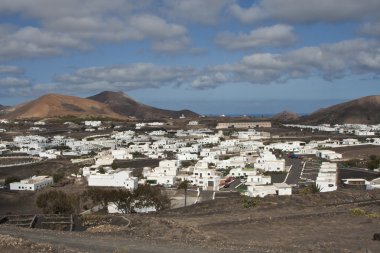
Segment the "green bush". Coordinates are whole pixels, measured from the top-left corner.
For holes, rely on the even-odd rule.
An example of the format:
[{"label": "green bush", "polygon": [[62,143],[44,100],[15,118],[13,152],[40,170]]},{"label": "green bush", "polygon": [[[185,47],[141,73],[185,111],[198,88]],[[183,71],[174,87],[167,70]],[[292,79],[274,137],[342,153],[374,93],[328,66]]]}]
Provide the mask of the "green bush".
[{"label": "green bush", "polygon": [[15,182],[19,182],[21,179],[19,177],[15,176],[9,176],[11,177],[7,177],[5,180],[5,185],[9,185],[11,183]]},{"label": "green bush", "polygon": [[261,203],[261,199],[260,199],[256,197],[252,197],[244,196],[242,199],[242,207],[245,208],[251,208],[256,206],[260,204]]},{"label": "green bush", "polygon": [[49,214],[70,214],[74,212],[76,205],[79,201],[79,199],[75,196],[71,196],[62,191],[58,190],[50,190],[50,191],[39,194],[36,201],[36,205],[43,210],[44,213]]},{"label": "green bush", "polygon": [[64,178],[64,173],[54,173],[53,176],[53,181],[54,183],[58,183],[60,181]]},{"label": "green bush", "polygon": [[350,209],[350,214],[356,216],[362,216],[366,215],[366,214],[365,210],[364,210],[360,208],[352,208],[354,209]]}]

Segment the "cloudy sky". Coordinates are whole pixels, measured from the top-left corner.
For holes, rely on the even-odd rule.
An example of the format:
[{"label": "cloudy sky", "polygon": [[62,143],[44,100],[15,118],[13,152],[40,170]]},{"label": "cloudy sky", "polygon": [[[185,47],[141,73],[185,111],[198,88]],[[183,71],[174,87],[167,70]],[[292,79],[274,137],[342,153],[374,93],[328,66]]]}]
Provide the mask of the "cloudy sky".
[{"label": "cloudy sky", "polygon": [[302,113],[307,113],[322,107],[362,96],[380,94],[380,0],[265,0],[138,0],[0,0],[0,104],[11,105],[35,98],[46,93],[61,93],[85,97],[105,90],[124,91],[137,100],[151,105],[174,109],[188,108],[204,114],[262,114],[275,113],[285,109]]}]

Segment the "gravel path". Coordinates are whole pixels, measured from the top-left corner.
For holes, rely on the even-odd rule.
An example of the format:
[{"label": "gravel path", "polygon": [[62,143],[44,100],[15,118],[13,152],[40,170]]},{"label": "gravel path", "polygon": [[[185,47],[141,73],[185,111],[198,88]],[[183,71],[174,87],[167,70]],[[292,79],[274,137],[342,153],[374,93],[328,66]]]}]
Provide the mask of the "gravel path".
[{"label": "gravel path", "polygon": [[63,247],[84,252],[90,252],[99,253],[112,252],[118,249],[123,249],[130,253],[146,253],[161,252],[184,253],[196,252],[199,253],[210,253],[212,252],[190,246],[186,248],[182,245],[173,243],[169,244],[152,241],[146,241],[106,235],[96,236],[98,235],[91,235],[87,233],[69,232],[62,232],[34,229],[24,229],[16,227],[1,225],[0,228],[0,234],[10,235],[15,237],[19,237],[37,243],[46,243],[54,245],[57,247]]}]

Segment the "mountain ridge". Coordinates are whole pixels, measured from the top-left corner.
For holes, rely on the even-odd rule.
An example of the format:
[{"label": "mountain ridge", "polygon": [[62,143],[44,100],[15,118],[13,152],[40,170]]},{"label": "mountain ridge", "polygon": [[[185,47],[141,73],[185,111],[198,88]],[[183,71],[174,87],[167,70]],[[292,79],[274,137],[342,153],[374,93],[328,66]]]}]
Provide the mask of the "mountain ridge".
[{"label": "mountain ridge", "polygon": [[111,110],[108,106],[98,102],[74,96],[70,96],[59,94],[49,93],[29,102],[23,103],[9,109],[5,116],[7,119],[33,119],[50,118],[66,116],[89,117],[97,116],[115,118],[126,118],[125,116],[119,115]]},{"label": "mountain ridge", "polygon": [[142,118],[147,119],[172,118],[178,118],[182,116],[189,117],[198,117],[199,115],[189,110],[181,110],[177,111],[165,109],[162,109],[143,104],[138,102],[124,93],[122,92],[104,91],[93,96],[86,98],[93,100],[109,105],[111,109],[117,113],[130,117]]},{"label": "mountain ridge", "polygon": [[336,104],[326,108],[322,108],[317,110],[311,114],[300,118],[298,122],[305,124],[321,124],[325,123],[332,124],[380,124],[380,95],[374,95],[362,97],[342,103]]}]

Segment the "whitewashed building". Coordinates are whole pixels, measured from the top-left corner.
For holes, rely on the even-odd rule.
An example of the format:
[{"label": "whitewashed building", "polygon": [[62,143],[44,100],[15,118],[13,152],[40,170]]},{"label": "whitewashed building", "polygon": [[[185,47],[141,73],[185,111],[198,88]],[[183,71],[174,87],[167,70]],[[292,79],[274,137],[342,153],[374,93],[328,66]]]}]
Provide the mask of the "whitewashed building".
[{"label": "whitewashed building", "polygon": [[316,181],[316,185],[320,188],[321,192],[328,192],[337,190],[337,163],[323,162],[319,171]]},{"label": "whitewashed building", "polygon": [[53,178],[48,176],[33,176],[33,177],[26,179],[22,180],[19,182],[10,183],[10,190],[18,190],[35,191],[44,188],[53,184]]},{"label": "whitewashed building", "polygon": [[118,169],[120,170],[112,170],[108,171],[103,174],[98,172],[95,174],[90,174],[87,179],[88,181],[88,185],[91,186],[115,187],[124,187],[129,190],[133,190],[137,188],[138,182],[138,178],[132,176],[132,171],[126,170],[122,170]]},{"label": "whitewashed building", "polygon": [[292,195],[292,187],[289,185],[285,183],[275,183],[272,185],[248,185],[246,195],[250,197],[264,197],[268,195]]}]

